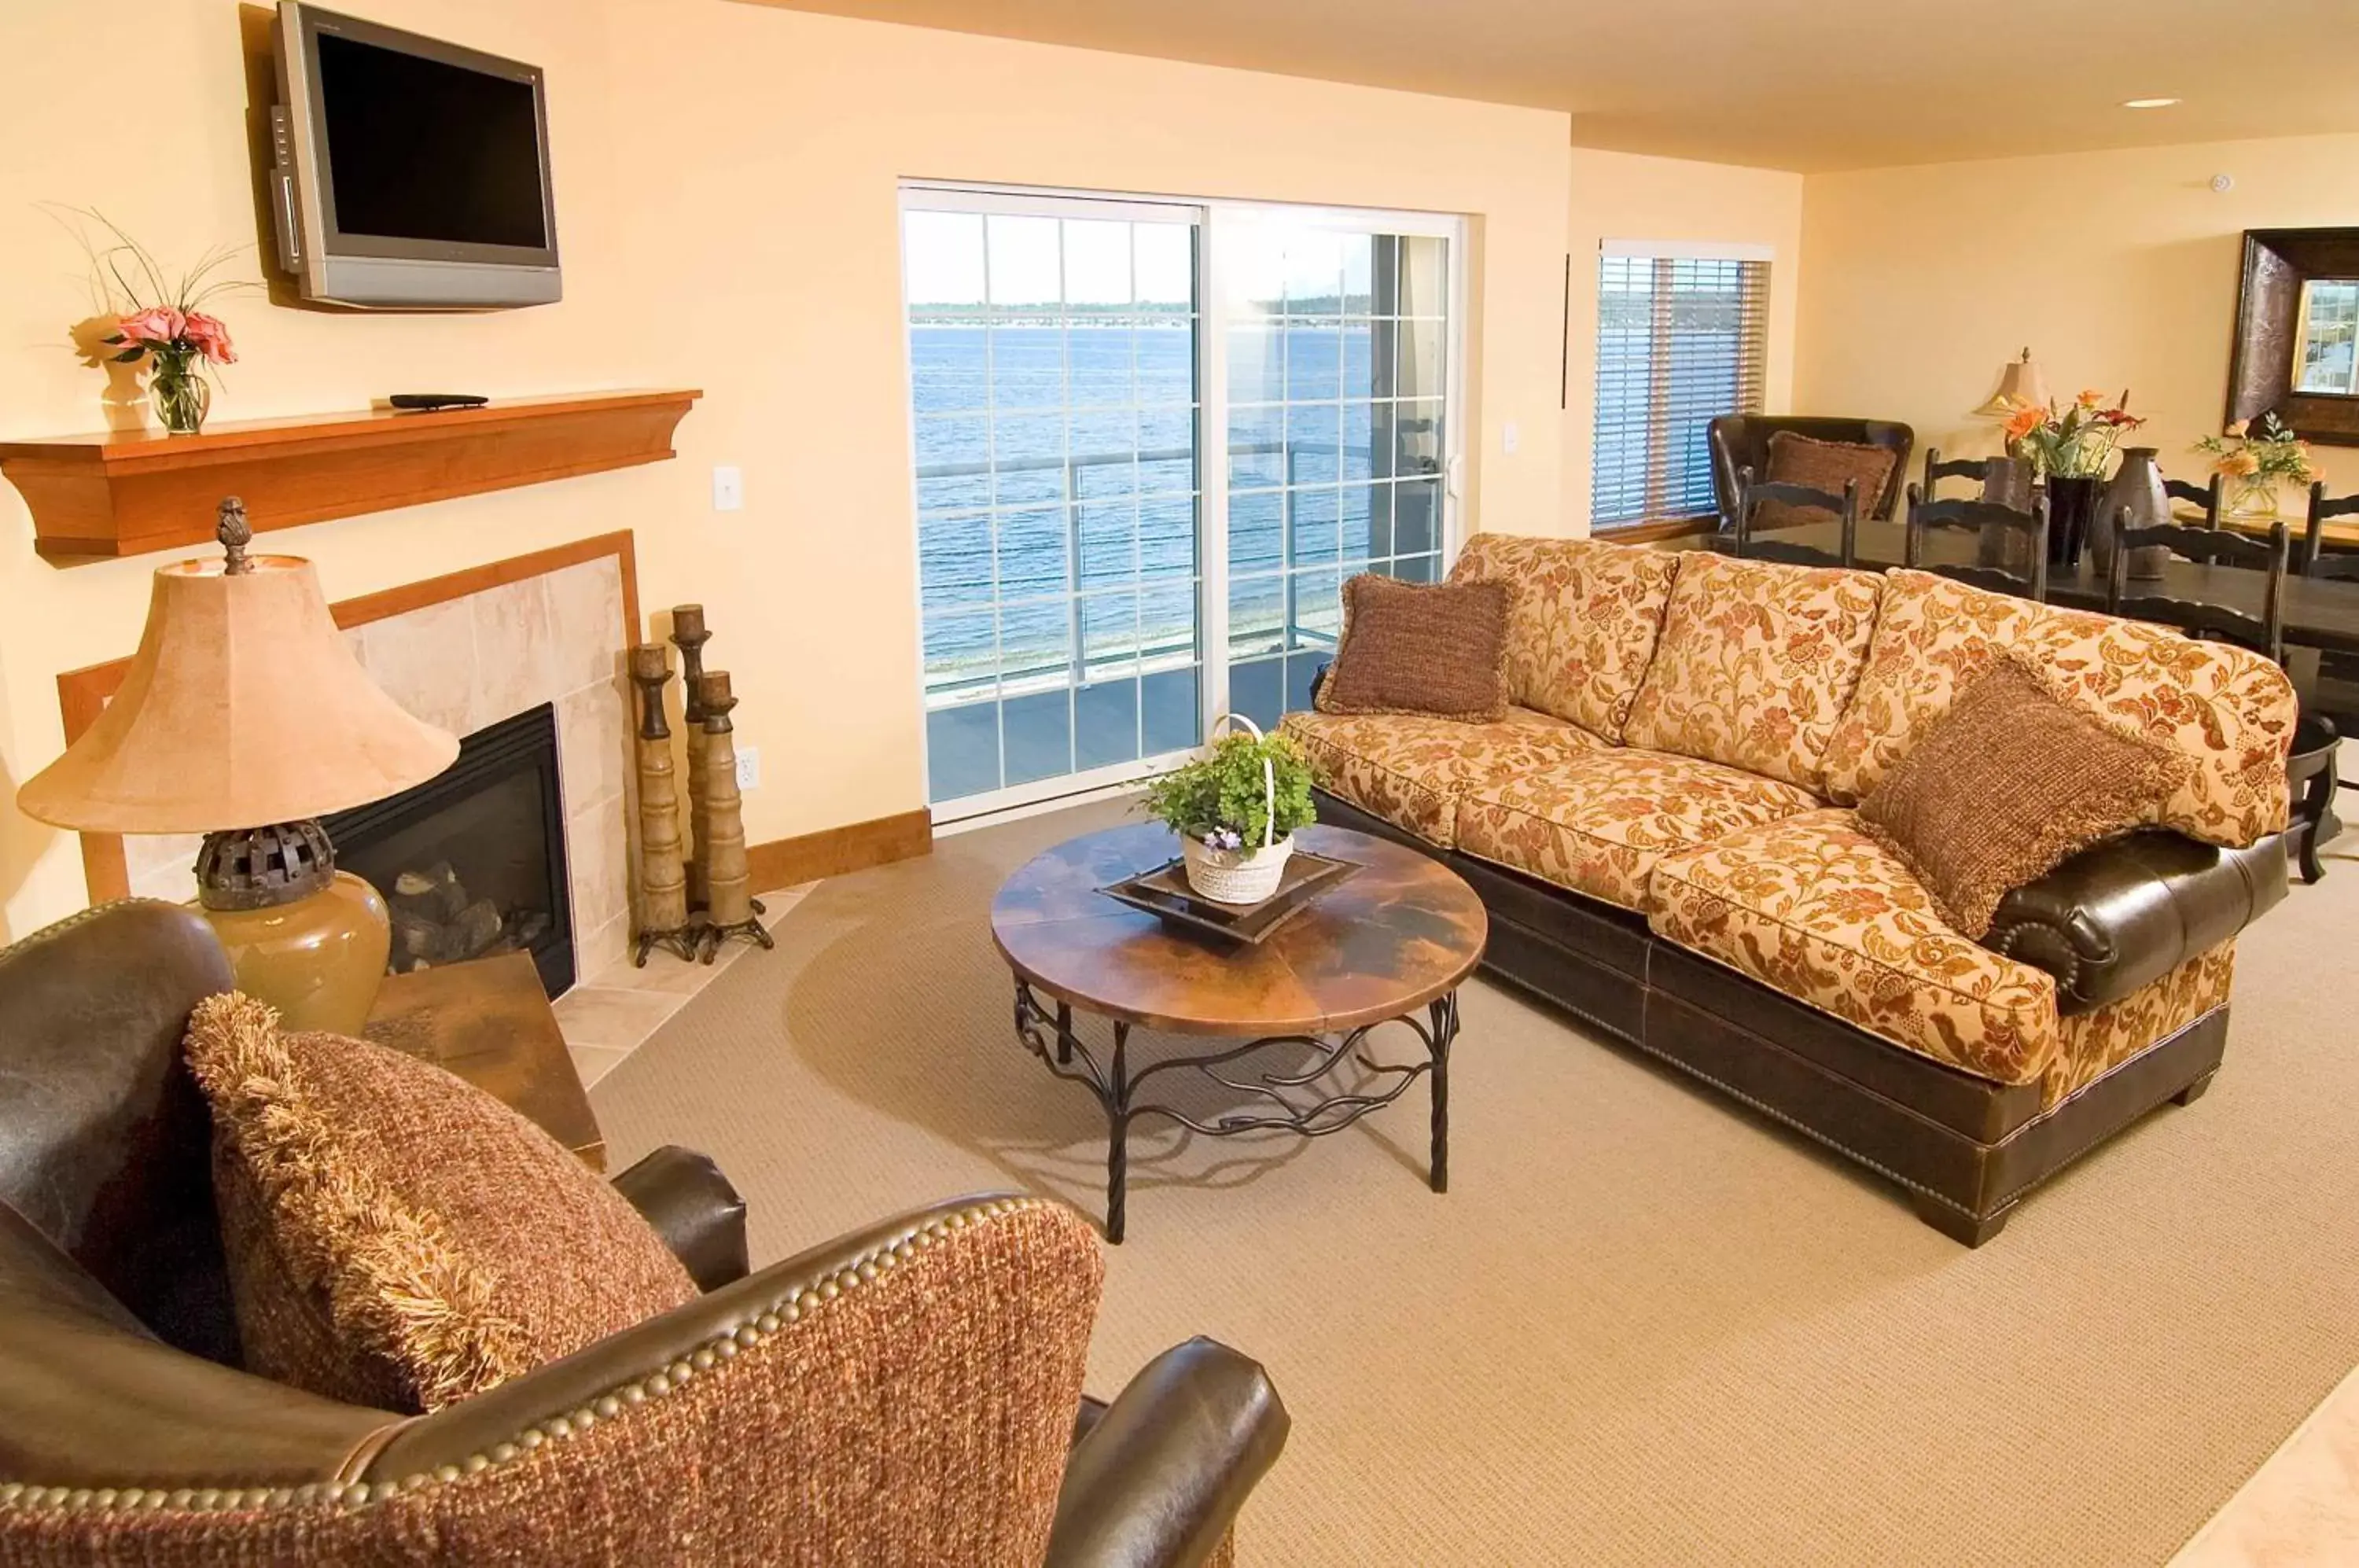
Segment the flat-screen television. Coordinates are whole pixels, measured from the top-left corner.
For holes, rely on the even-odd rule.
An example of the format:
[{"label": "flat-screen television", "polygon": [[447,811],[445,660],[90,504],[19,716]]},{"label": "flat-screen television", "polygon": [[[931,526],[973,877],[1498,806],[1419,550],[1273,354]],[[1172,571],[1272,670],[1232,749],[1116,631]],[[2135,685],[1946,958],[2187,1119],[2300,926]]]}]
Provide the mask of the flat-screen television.
[{"label": "flat-screen television", "polygon": [[308,299],[360,307],[428,309],[497,308],[554,301],[561,297],[542,71],[538,68],[322,9],[303,0],[279,0],[277,16],[278,103],[274,109],[272,201],[280,261]]}]

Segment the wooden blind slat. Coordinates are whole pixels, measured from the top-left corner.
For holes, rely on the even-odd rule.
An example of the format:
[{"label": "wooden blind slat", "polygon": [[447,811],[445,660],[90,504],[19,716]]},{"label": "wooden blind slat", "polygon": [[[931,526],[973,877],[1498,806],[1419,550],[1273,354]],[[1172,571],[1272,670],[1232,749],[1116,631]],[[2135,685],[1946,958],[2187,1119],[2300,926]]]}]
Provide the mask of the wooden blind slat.
[{"label": "wooden blind slat", "polygon": [[1701,515],[1713,507],[1705,430],[1721,414],[1760,410],[1765,376],[1768,266],[1767,262],[1607,255],[1600,258],[1600,324],[1593,493],[1593,527]]}]

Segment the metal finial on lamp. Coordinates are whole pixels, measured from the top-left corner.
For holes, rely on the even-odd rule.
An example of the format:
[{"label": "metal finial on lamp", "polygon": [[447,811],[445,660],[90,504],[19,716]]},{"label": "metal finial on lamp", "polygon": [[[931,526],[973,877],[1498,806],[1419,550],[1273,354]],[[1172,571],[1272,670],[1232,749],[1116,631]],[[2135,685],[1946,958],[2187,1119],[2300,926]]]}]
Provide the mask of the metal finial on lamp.
[{"label": "metal finial on lamp", "polygon": [[2025,346],[2019,359],[2006,365],[1996,391],[1973,412],[1980,417],[2005,418],[2025,405],[2045,408],[2049,401],[2049,394],[2039,368],[2033,360],[2030,347]]},{"label": "metal finial on lamp", "polygon": [[278,1007],[288,1027],[357,1031],[382,980],[390,941],[383,898],[363,879],[340,870],[319,817],[390,796],[440,774],[457,757],[457,739],[412,717],[371,681],[346,647],[307,560],[245,553],[251,533],[241,501],[229,497],[217,511],[223,559],[182,561],[157,570],[143,638],[114,701],[67,752],[20,788],[16,803],[27,815],[63,828],[114,833],[205,833],[196,866],[200,905],[230,954],[240,988]]}]

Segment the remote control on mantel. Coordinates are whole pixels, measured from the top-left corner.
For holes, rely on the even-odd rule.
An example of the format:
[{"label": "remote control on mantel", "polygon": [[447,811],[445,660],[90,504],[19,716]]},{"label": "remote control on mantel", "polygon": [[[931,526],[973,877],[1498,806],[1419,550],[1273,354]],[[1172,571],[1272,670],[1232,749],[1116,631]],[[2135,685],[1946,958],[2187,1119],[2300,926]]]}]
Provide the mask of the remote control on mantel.
[{"label": "remote control on mantel", "polygon": [[408,393],[391,395],[388,399],[389,405],[396,409],[410,411],[430,410],[452,408],[473,408],[484,406],[489,400],[483,395],[447,393]]}]

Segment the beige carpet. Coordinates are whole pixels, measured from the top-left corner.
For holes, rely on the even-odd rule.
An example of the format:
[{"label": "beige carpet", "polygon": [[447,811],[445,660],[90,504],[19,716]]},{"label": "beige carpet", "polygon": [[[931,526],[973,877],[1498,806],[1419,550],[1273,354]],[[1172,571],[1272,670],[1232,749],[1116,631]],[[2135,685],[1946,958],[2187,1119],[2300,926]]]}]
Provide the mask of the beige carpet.
[{"label": "beige carpet", "polygon": [[[1423,1187],[1424,1089],[1336,1138],[1265,1142],[1157,1139],[1166,1157],[1134,1155],[1129,1242],[1113,1250],[1091,1381],[1107,1393],[1157,1349],[1201,1331],[1263,1358],[1296,1418],[1292,1443],[1245,1517],[1245,1559],[1262,1563],[2154,1564],[2166,1561],[2359,1359],[2359,861],[2344,857],[2318,888],[2297,888],[2241,949],[2227,1067],[2200,1105],[2163,1110],[2032,1197],[1995,1245],[1969,1253],[1920,1225],[1893,1192],[1633,1053],[1591,1042],[1559,1016],[1486,984],[1469,987],[1453,1068],[1452,1192]],[[974,1188],[1039,1187],[1100,1214],[1101,1123],[1083,1090],[1051,1079],[1011,1038],[1008,984],[984,928],[991,890],[1026,855],[1121,813],[1094,807],[942,841],[933,856],[825,883],[781,926],[779,951],[739,964],[597,1085],[592,1098],[618,1160],[677,1140],[715,1154],[752,1201],[757,1261],[903,1208]]]}]

